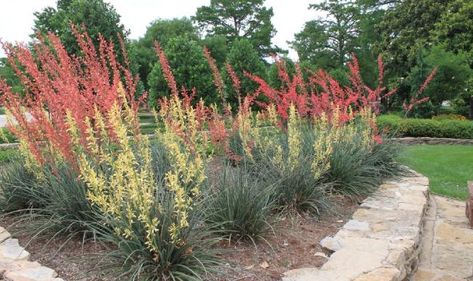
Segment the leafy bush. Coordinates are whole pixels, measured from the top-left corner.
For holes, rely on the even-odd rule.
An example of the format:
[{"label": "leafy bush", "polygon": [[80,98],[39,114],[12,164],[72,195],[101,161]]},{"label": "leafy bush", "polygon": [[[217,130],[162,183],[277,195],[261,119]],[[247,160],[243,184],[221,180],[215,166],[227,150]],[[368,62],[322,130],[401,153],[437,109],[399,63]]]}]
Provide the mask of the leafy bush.
[{"label": "leafy bush", "polygon": [[[190,91],[195,88],[198,99],[202,98],[209,104],[219,101],[219,98],[213,85],[212,74],[210,67],[204,56],[202,48],[198,42],[186,36],[179,36],[169,40],[163,48],[174,76],[176,83],[182,87],[184,87]],[[164,70],[160,62],[156,62],[153,66],[148,76],[148,84],[150,92],[150,105],[155,107],[159,98],[169,96],[170,92],[166,85]]]},{"label": "leafy bush", "polygon": [[441,114],[432,117],[433,120],[467,120],[465,116],[457,114]]},{"label": "leafy bush", "polygon": [[396,116],[388,115],[378,116],[377,123],[380,129],[397,137],[425,137],[446,138],[473,139],[473,122],[466,120],[453,120],[413,119],[409,118],[405,119]]},{"label": "leafy bush", "polygon": [[429,97],[429,108],[425,108],[424,106],[420,106],[423,110],[416,109],[413,116],[425,118],[430,117],[432,113],[438,114],[440,110],[443,101],[452,100],[459,96],[468,95],[468,81],[473,74],[469,61],[468,55],[461,52],[453,52],[446,50],[445,46],[440,45],[436,45],[427,50],[421,50],[422,59],[411,69],[406,79],[412,89],[416,88],[422,83],[421,79],[427,74],[426,69],[438,68],[435,77],[431,82],[425,91],[425,95]]},{"label": "leafy bush", "polygon": [[215,185],[210,191],[206,212],[206,219],[216,234],[231,240],[248,239],[254,241],[264,237],[271,228],[270,223],[270,217],[274,203],[274,186],[268,184],[264,182],[260,182],[252,177],[242,169],[230,166],[226,166]]}]

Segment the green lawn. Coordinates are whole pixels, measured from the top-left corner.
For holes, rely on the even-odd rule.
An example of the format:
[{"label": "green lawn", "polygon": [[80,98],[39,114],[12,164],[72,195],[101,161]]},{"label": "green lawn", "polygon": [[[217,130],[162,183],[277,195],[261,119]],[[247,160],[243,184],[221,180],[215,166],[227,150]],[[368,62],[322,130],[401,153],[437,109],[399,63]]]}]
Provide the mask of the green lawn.
[{"label": "green lawn", "polygon": [[461,145],[417,145],[413,146],[406,146],[399,158],[400,162],[423,174],[429,178],[431,191],[434,193],[463,200],[467,198],[467,180],[473,180],[473,146]]}]

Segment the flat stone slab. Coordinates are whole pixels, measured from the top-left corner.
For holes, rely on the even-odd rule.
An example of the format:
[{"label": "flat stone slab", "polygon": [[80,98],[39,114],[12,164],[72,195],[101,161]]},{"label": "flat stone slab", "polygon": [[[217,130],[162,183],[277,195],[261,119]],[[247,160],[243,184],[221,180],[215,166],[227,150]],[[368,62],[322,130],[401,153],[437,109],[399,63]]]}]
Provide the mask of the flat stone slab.
[{"label": "flat stone slab", "polygon": [[25,249],[19,245],[18,240],[10,238],[10,235],[4,228],[0,227],[0,280],[13,281],[65,281],[57,277],[57,273],[52,269],[42,266],[37,262],[28,261],[30,254]]},{"label": "flat stone slab", "polygon": [[320,269],[314,268],[305,268],[292,270],[284,273],[283,281],[400,281],[411,275],[416,266],[420,251],[421,232],[423,228],[423,219],[428,201],[428,179],[420,174],[414,173],[413,175],[387,181],[380,186],[378,190],[364,201],[352,217],[334,237],[327,237],[321,241],[322,247],[333,253],[328,260]]},{"label": "flat stone slab", "polygon": [[0,244],[0,262],[2,261],[15,260],[26,260],[28,259],[30,254],[23,248],[20,246],[17,239],[13,239],[9,238]]},{"label": "flat stone slab", "polygon": [[469,225],[468,220],[465,215],[465,204],[464,202],[437,196],[432,196],[428,213],[427,213],[422,242],[422,250],[419,268],[411,281],[446,281],[473,280],[473,230]]}]

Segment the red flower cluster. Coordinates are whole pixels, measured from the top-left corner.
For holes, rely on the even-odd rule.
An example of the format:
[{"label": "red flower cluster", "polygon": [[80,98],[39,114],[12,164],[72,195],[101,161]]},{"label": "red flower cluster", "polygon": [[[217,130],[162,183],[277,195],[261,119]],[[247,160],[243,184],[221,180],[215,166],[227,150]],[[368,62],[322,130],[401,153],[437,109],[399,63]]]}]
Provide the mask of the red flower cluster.
[{"label": "red flower cluster", "polygon": [[[66,121],[66,114],[71,114],[77,124],[82,140],[85,144],[86,118],[93,120],[95,111],[99,110],[102,114],[106,114],[114,104],[122,104],[127,101],[133,110],[138,111],[139,101],[135,99],[135,91],[138,79],[133,76],[126,66],[122,66],[117,62],[113,44],[101,38],[97,51],[90,37],[86,34],[78,32],[76,28],[72,26],[73,31],[81,50],[82,56],[78,57],[68,55],[59,38],[55,34],[50,34],[45,38],[39,36],[39,41],[31,49],[24,45],[14,46],[7,44],[2,44],[10,62],[25,88],[26,95],[23,97],[12,92],[10,88],[5,81],[0,80],[0,103],[4,105],[12,115],[17,124],[9,124],[9,130],[19,138],[27,143],[31,151],[39,163],[44,163],[51,154],[41,152],[50,149],[59,152],[65,160],[75,164],[71,136],[66,133],[69,128]],[[124,85],[125,97],[119,95],[118,89]],[[31,122],[26,119],[26,112],[31,116]]]},{"label": "red flower cluster", "polygon": [[335,110],[339,113],[340,122],[344,123],[352,119],[361,108],[369,107],[375,112],[379,112],[379,104],[382,98],[385,98],[394,94],[396,89],[384,94],[386,90],[383,86],[384,66],[380,56],[378,61],[379,71],[379,80],[377,88],[372,89],[365,85],[361,77],[359,66],[357,59],[353,57],[352,61],[348,63],[350,86],[346,87],[343,86],[329,74],[323,70],[313,73],[308,79],[308,83],[305,82],[301,69],[297,65],[295,75],[291,78],[287,72],[284,64],[280,59],[276,58],[276,63],[278,67],[279,77],[283,83],[281,89],[275,89],[271,87],[262,79],[249,73],[245,74],[260,86],[254,95],[263,95],[269,99],[269,103],[259,103],[264,107],[270,103],[275,105],[278,113],[282,119],[287,119],[289,107],[294,104],[298,112],[302,116],[307,116],[318,117],[324,114],[330,118],[333,114]]}]

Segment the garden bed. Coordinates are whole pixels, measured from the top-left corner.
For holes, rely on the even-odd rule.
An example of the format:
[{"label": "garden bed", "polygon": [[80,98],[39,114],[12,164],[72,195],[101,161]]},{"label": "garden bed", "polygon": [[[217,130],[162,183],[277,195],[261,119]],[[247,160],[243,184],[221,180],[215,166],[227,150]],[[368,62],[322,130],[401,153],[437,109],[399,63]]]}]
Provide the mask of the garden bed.
[{"label": "garden bed", "polygon": [[[248,242],[229,243],[224,240],[219,243],[217,249],[222,253],[218,255],[223,264],[217,269],[217,273],[209,279],[213,281],[236,280],[245,281],[280,280],[284,272],[293,269],[303,267],[321,267],[328,259],[322,256],[323,251],[319,243],[324,237],[334,235],[348,220],[360,205],[355,201],[346,197],[338,196],[332,198],[333,208],[330,214],[325,214],[320,218],[305,218],[297,215],[283,217],[279,219],[272,234],[267,237],[265,241],[259,241],[255,244]],[[45,238],[32,239],[30,235],[23,234],[17,235],[12,234],[31,255],[31,260],[39,262],[43,265],[53,269],[57,272],[59,277],[69,281],[101,281],[116,280],[113,278],[101,276],[101,271],[97,266],[101,262],[100,255],[106,253],[108,247],[102,244],[90,241],[84,243],[81,236],[68,242],[63,236],[51,241]],[[15,221],[15,217],[1,218],[0,225],[5,226],[12,225]],[[10,232],[15,234],[15,228],[9,227]]]},{"label": "garden bed", "polygon": [[[37,44],[43,53],[38,60],[18,60],[45,70],[28,73],[27,91],[38,97],[33,104],[28,97],[19,97],[4,85],[6,107],[19,123],[11,132],[20,140],[21,158],[8,162],[8,169],[0,169],[0,208],[4,214],[20,212],[26,215],[15,220],[34,235],[20,237],[22,244],[34,253],[33,258],[54,269],[67,280],[100,280],[102,274],[109,280],[152,280],[279,280],[284,272],[303,267],[319,268],[327,257],[318,245],[321,239],[336,232],[358,206],[347,198],[359,198],[371,194],[386,179],[400,174],[403,170],[395,160],[399,148],[383,139],[376,125],[376,103],[384,92],[381,84],[370,90],[360,79],[357,59],[347,64],[352,88],[342,86],[326,72],[319,72],[310,79],[311,85],[304,83],[303,74],[298,72],[291,78],[281,64],[281,89],[273,89],[259,77],[248,75],[259,87],[258,93],[266,102],[259,102],[259,96],[240,92],[240,80],[229,71],[239,101],[235,111],[230,111],[224,98],[220,104],[208,104],[194,100],[195,92],[180,91],[164,51],[157,44],[156,49],[171,95],[159,99],[159,110],[153,123],[137,113],[144,100],[135,99],[138,82],[127,68],[118,64],[110,43],[102,42],[96,56],[88,55],[80,58],[64,56],[57,62],[51,59],[63,50],[59,38],[49,35],[59,48],[56,53],[46,41]],[[95,53],[95,47],[87,35],[76,31],[75,36],[85,55]],[[55,255],[70,233],[77,233],[77,237]],[[148,129],[153,127],[156,139],[143,135],[143,122]],[[35,122],[28,124],[23,108],[28,108]],[[409,110],[422,100],[416,95],[407,106]],[[83,240],[95,233],[100,244]],[[30,52],[21,48],[12,57]],[[40,237],[59,238],[50,243]],[[102,264],[113,266],[113,270],[104,270]],[[28,243],[32,237],[38,237],[37,242]],[[66,83],[74,77],[78,83]],[[314,88],[322,88],[323,93],[315,92]],[[384,73],[379,60],[380,76]]]}]

